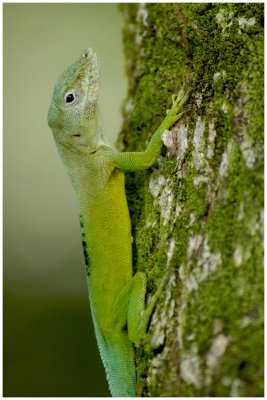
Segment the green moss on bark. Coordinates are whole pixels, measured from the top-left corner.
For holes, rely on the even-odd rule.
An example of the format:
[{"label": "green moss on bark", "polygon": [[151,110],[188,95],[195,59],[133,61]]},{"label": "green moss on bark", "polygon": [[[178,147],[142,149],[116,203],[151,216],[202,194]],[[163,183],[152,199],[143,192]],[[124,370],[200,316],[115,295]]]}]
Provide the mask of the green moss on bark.
[{"label": "green moss on bark", "polygon": [[171,104],[171,96],[184,84],[192,89],[187,107],[188,111],[171,133],[184,138],[180,144],[184,150],[173,157],[167,157],[168,149],[164,148],[158,163],[150,171],[127,174],[127,192],[133,228],[135,268],[148,274],[148,293],[153,292],[165,270],[169,270],[170,278],[153,317],[145,346],[137,349],[138,391],[144,396],[263,396],[263,247],[263,4],[222,3],[214,4],[147,4],[141,5],[126,4],[121,7],[125,22],[124,39],[129,90],[124,110],[125,122],[117,146],[123,150],[143,150]]}]

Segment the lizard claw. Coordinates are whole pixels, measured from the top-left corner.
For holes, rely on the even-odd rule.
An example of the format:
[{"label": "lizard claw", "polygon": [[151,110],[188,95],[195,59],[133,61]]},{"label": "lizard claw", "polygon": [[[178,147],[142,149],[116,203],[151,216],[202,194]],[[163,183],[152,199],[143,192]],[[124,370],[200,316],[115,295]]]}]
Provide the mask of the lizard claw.
[{"label": "lizard claw", "polygon": [[176,122],[184,113],[184,112],[177,114],[186,101],[187,101],[190,90],[189,88],[185,93],[184,86],[185,88],[184,84],[182,88],[178,93],[179,94],[173,94],[172,97],[172,106],[170,110],[169,109],[168,114],[173,117],[173,121]]},{"label": "lizard claw", "polygon": [[185,85],[183,85],[182,89],[177,93],[179,94],[173,94],[172,97],[172,104],[171,108],[166,110],[166,114],[167,114],[163,122],[164,130],[167,130],[176,122],[183,116],[186,111],[186,110],[183,111],[179,113],[180,110],[186,101],[187,101],[190,90],[185,91]]}]

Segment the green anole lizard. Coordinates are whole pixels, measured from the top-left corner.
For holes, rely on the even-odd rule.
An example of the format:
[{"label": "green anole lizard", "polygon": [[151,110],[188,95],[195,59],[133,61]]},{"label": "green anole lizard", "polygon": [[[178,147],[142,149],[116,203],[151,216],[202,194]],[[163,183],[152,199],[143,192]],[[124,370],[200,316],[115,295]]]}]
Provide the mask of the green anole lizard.
[{"label": "green anole lizard", "polygon": [[87,276],[90,304],[95,332],[100,353],[105,369],[111,393],[113,397],[136,397],[136,378],[133,343],[139,343],[144,338],[150,317],[162,288],[158,289],[145,310],[146,276],[142,271],[132,275],[131,227],[124,186],[124,171],[144,170],[152,166],[160,154],[162,143],[161,137],[164,131],[170,128],[183,114],[178,112],[189,96],[183,89],[172,100],[172,106],[161,124],[152,137],[147,149],[143,152],[116,152],[108,145],[101,131],[97,110],[97,105],[99,90],[99,61],[94,51],[88,48],[57,80],[48,114],[48,124],[52,130],[57,147],[75,191],[79,210],[82,238]]}]

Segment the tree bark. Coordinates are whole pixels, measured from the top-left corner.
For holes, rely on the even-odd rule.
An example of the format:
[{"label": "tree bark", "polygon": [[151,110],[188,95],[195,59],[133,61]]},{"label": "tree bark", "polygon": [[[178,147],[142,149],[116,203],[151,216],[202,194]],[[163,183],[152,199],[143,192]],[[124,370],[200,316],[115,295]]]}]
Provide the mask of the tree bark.
[{"label": "tree bark", "polygon": [[178,92],[183,84],[192,91],[185,107],[186,113],[171,130],[163,135],[164,144],[162,154],[155,166],[146,172],[127,174],[126,181],[132,224],[135,269],[148,275],[148,302],[167,269],[168,281],[153,315],[145,345],[136,348],[136,357],[138,380],[138,396],[263,396],[263,16],[264,4],[200,4],[122,4],[121,9],[125,23],[124,41],[129,89],[124,108],[124,124],[118,143],[119,149],[125,151],[143,151],[171,104],[171,95]]}]

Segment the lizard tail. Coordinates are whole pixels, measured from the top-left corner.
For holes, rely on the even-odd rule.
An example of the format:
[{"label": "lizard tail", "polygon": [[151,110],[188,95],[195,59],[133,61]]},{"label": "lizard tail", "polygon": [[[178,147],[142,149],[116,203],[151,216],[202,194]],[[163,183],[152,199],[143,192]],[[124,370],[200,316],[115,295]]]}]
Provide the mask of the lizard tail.
[{"label": "lizard tail", "polygon": [[136,378],[134,356],[134,351],[132,343],[130,341],[126,332],[115,333],[107,332],[102,333],[98,326],[95,331],[101,358],[105,369],[108,382],[112,397],[136,397]]}]

